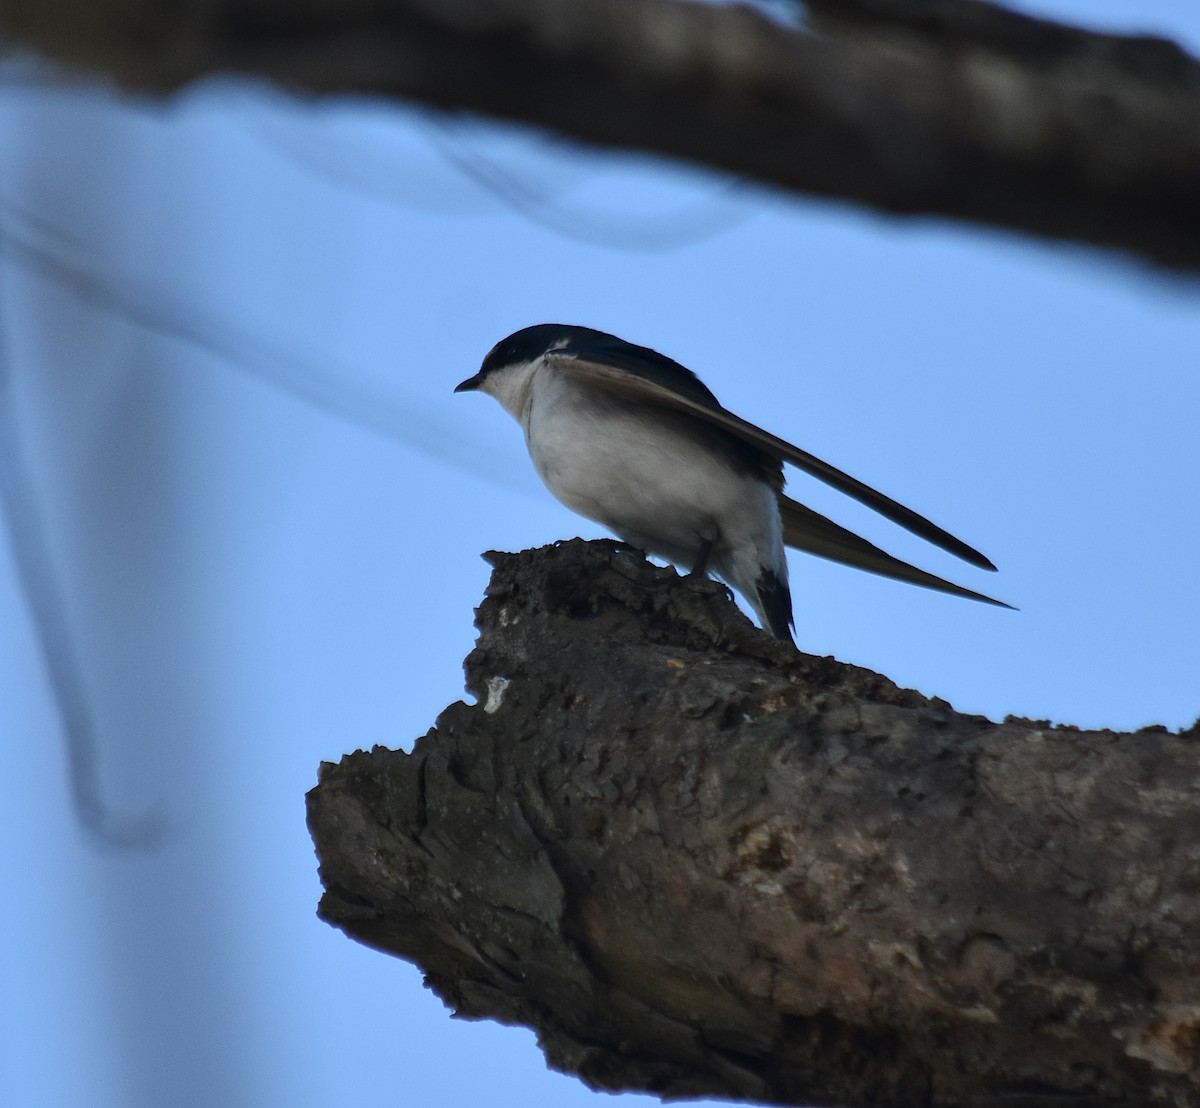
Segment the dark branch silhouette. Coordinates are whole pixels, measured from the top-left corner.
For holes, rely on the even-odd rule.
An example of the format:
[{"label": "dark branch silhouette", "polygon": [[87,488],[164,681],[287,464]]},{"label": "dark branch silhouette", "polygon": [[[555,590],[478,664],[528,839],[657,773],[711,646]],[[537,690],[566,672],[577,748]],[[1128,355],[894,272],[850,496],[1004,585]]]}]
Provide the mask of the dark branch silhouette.
[{"label": "dark branch silhouette", "polygon": [[258,75],[297,92],[384,95],[534,124],[595,144],[666,154],[804,194],[845,199],[897,214],[934,215],[1113,248],[1181,270],[1200,270],[1200,64],[1170,41],[1092,33],[965,0],[816,0],[815,31],[784,26],[755,9],[661,0],[381,0],[369,3],[317,0],[299,4],[212,0],[170,4],[159,0],[23,0],[0,8],[0,44],[28,46],[71,64],[103,72],[131,88],[163,94],[213,72]]},{"label": "dark branch silhouette", "polygon": [[1155,727],[1130,736],[965,715],[866,670],[797,652],[748,624],[719,585],[654,567],[619,543],[575,541],[517,555],[488,555],[497,568],[478,616],[481,637],[465,668],[477,705],[452,704],[410,754],[379,748],[324,767],[308,809],[325,885],[320,915],[358,940],[417,962],[431,987],[460,1014],[533,1026],[550,1063],[606,1090],[636,1089],[671,1097],[707,1095],[770,1103],[1107,1108],[1200,1105],[1200,883],[1198,877],[1200,730],[1177,736]]}]

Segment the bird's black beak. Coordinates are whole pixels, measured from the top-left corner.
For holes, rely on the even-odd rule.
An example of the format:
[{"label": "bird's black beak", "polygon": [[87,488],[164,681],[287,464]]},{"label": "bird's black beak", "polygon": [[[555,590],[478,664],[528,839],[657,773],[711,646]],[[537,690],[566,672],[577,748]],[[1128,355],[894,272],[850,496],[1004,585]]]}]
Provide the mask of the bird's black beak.
[{"label": "bird's black beak", "polygon": [[453,391],[456,393],[467,391],[473,391],[478,389],[483,375],[479,373],[458,384]]}]

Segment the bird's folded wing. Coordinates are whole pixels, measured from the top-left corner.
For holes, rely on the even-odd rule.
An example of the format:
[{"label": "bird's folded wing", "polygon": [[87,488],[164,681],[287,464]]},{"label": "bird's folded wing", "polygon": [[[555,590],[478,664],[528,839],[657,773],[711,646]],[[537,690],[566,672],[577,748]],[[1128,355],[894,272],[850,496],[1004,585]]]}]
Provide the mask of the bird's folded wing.
[{"label": "bird's folded wing", "polygon": [[951,594],[1007,608],[1012,606],[940,578],[896,558],[810,508],[779,494],[778,498],[784,530],[784,540],[787,545],[821,557],[874,573]]},{"label": "bird's folded wing", "polygon": [[[555,351],[547,356],[554,365],[580,379],[617,394],[686,411],[733,434],[757,448],[787,461],[862,503],[915,534],[980,568],[991,570],[997,568],[984,555],[915,512],[807,452],[738,417],[721,406],[706,389],[681,388],[667,369],[632,360],[606,347],[586,355]],[[962,595],[978,596],[966,590],[959,590]]]}]

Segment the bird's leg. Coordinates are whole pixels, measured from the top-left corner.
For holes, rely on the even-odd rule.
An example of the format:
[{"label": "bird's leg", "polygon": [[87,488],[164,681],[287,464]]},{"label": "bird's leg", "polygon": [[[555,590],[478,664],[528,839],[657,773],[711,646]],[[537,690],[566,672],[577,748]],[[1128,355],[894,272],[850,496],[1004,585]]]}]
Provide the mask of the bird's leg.
[{"label": "bird's leg", "polygon": [[711,539],[703,540],[696,558],[690,571],[689,576],[702,576],[706,574],[709,560],[714,543]]}]

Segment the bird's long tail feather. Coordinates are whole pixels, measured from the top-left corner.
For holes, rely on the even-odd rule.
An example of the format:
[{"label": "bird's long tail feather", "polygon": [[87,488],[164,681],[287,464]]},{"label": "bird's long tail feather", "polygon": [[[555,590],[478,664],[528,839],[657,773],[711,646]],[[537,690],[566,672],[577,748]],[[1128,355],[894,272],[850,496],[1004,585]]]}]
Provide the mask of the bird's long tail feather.
[{"label": "bird's long tail feather", "polygon": [[813,510],[781,494],[778,496],[786,545],[832,561],[953,595],[1011,609],[1011,605],[945,580],[896,558]]}]

